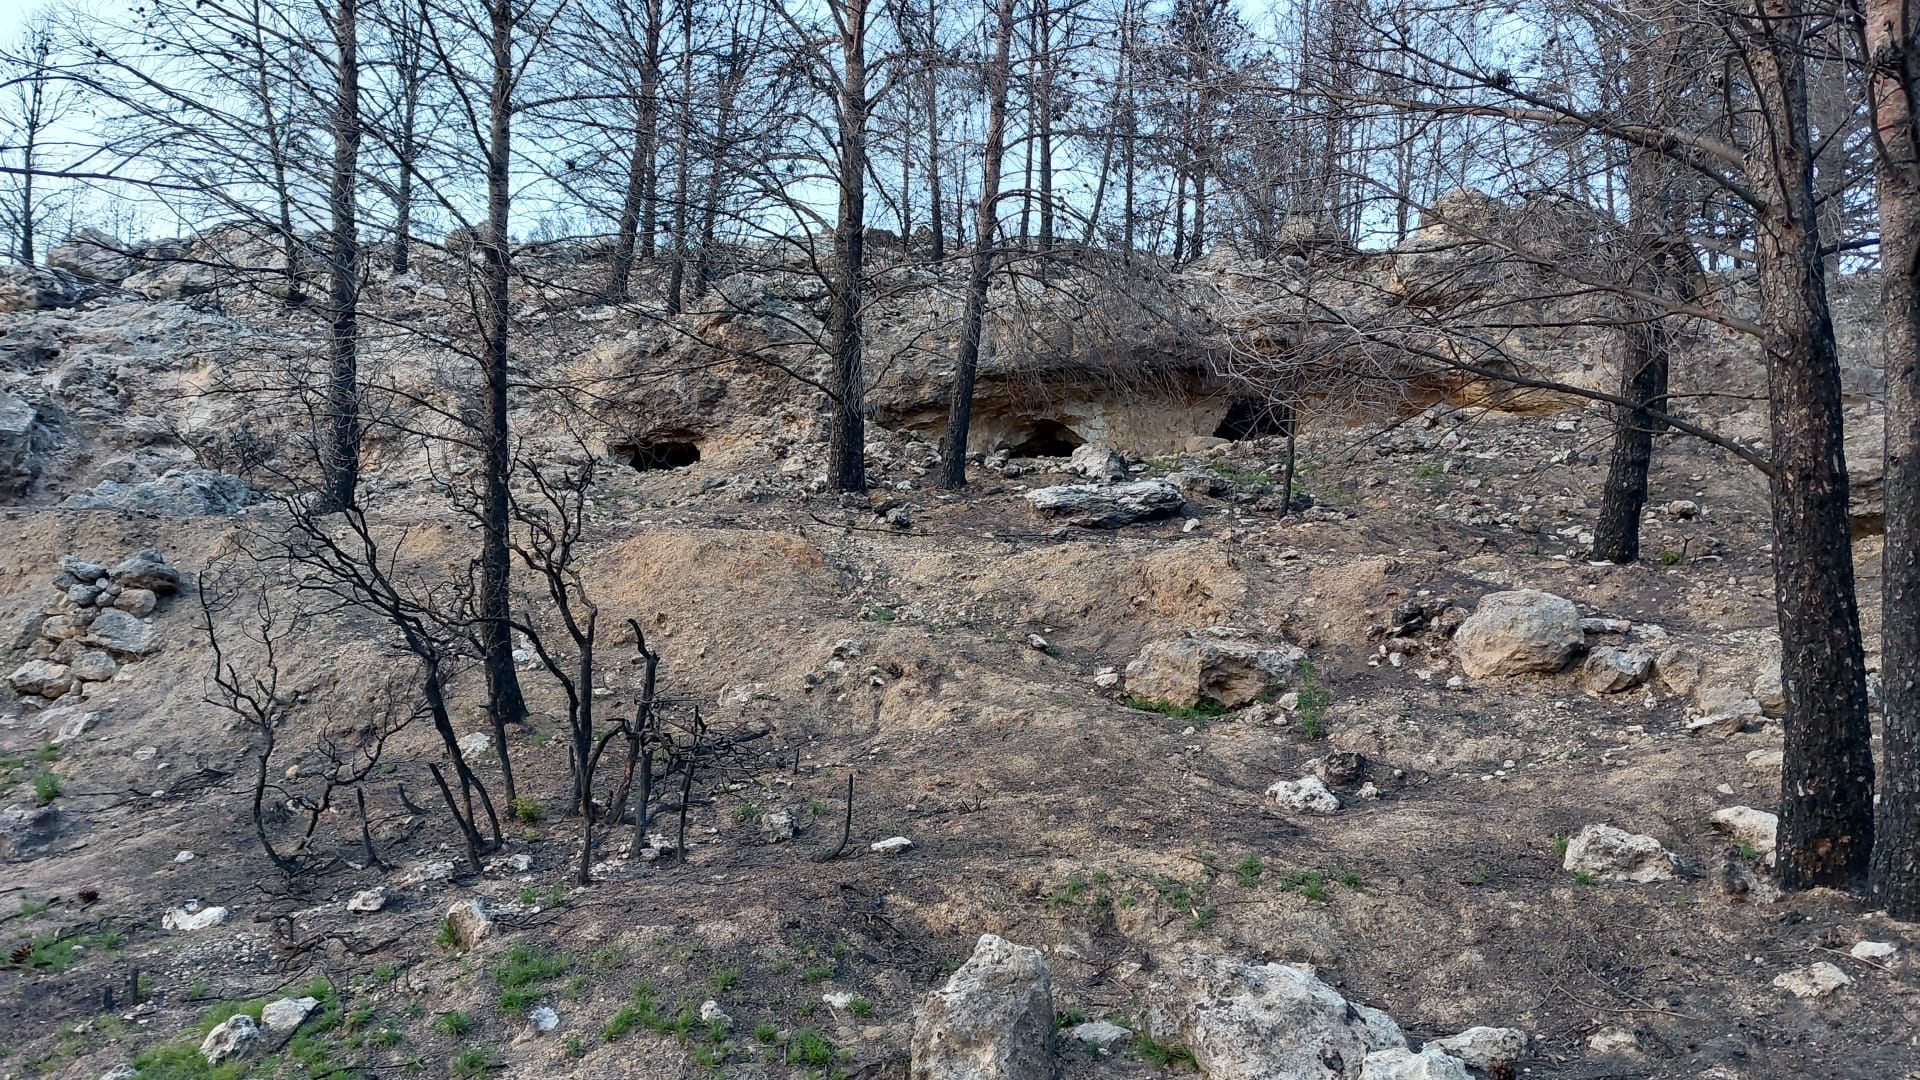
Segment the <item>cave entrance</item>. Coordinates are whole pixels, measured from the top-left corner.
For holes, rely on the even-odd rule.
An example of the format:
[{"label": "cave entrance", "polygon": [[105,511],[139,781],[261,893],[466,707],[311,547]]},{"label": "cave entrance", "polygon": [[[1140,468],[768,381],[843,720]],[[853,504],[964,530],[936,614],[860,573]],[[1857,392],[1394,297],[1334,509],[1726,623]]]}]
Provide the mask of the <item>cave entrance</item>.
[{"label": "cave entrance", "polygon": [[1075,449],[1086,441],[1062,422],[1050,419],[1035,420],[1029,429],[1010,440],[1008,448],[1011,456],[1022,457],[1069,457]]},{"label": "cave entrance", "polygon": [[697,443],[686,437],[662,437],[610,444],[609,450],[612,457],[635,470],[643,472],[686,467],[700,461],[701,455]]},{"label": "cave entrance", "polygon": [[1213,433],[1214,437],[1235,441],[1267,437],[1283,437],[1290,434],[1294,425],[1293,409],[1288,405],[1255,398],[1236,398],[1231,401],[1225,415]]}]

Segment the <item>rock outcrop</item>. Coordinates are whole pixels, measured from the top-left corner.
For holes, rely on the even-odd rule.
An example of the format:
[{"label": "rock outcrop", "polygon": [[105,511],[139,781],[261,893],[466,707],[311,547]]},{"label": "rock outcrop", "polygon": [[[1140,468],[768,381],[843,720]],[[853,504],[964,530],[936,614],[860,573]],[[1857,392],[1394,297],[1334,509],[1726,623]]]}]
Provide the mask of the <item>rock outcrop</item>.
[{"label": "rock outcrop", "polygon": [[989,934],[981,936],[970,959],[955,972],[945,986],[929,993],[917,1014],[911,1044],[910,1080],[1050,1080],[1058,1074],[1052,1044],[1054,1024],[1050,971],[1039,951]]}]

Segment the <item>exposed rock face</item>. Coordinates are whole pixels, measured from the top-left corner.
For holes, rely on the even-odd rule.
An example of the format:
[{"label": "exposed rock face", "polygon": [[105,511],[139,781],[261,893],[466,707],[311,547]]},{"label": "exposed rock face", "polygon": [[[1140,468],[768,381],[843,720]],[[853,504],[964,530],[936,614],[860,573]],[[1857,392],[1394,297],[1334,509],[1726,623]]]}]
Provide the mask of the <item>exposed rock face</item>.
[{"label": "exposed rock face", "polygon": [[47,251],[46,262],[49,267],[63,271],[82,281],[108,285],[117,285],[133,273],[135,268],[134,260],[127,254],[127,245],[118,239],[97,230],[85,229]]},{"label": "exposed rock face", "polygon": [[1179,962],[1149,985],[1145,1025],[1156,1040],[1188,1046],[1205,1080],[1353,1080],[1372,1051],[1404,1047],[1404,1039],[1390,1022],[1369,1024],[1360,1010],[1315,976],[1283,964],[1252,965],[1217,956],[1191,956]]},{"label": "exposed rock face", "polygon": [[1115,528],[1140,521],[1169,516],[1178,511],[1183,501],[1179,489],[1163,481],[1145,480],[1108,486],[1066,485],[1037,489],[1026,494],[1027,501],[1040,516],[1062,523],[1091,528]]},{"label": "exposed rock face", "polygon": [[1058,1074],[1051,1043],[1054,1025],[1050,971],[1037,949],[1012,944],[991,934],[981,936],[972,956],[942,987],[928,994],[917,1015],[911,1043],[910,1080],[1049,1080]]},{"label": "exposed rock face", "polygon": [[1224,626],[1185,636],[1151,642],[1126,668],[1126,685],[1129,695],[1143,701],[1190,708],[1209,698],[1231,709],[1250,704],[1267,692],[1291,682],[1306,657],[1305,651],[1292,645],[1265,645],[1246,632]]},{"label": "exposed rock face", "polygon": [[1633,834],[1609,825],[1595,824],[1586,827],[1568,843],[1562,864],[1568,872],[1589,874],[1598,881],[1649,883],[1671,879],[1676,876],[1674,857],[1652,836]]},{"label": "exposed rock face", "polygon": [[1454,650],[1467,674],[1474,677],[1561,671],[1585,641],[1578,610],[1569,600],[1537,590],[1494,592],[1482,597],[1474,613],[1464,621],[1454,636]]},{"label": "exposed rock face", "polygon": [[0,392],[0,499],[13,499],[23,495],[38,474],[39,466],[34,455],[33,436],[37,412],[28,401],[12,393]]},{"label": "exposed rock face", "polygon": [[61,818],[56,807],[13,804],[0,809],[0,859],[29,858],[56,839],[60,832]]},{"label": "exposed rock face", "polygon": [[248,1059],[264,1049],[269,1040],[267,1035],[250,1016],[243,1013],[232,1017],[213,1028],[201,1043],[200,1053],[211,1067],[230,1061]]},{"label": "exposed rock face", "polygon": [[0,313],[36,311],[74,306],[93,295],[90,288],[72,275],[60,270],[12,266],[0,267]]},{"label": "exposed rock face", "polygon": [[91,490],[68,497],[61,505],[78,509],[106,509],[171,517],[210,516],[236,513],[251,501],[252,495],[246,483],[237,476],[206,469],[188,468],[170,470],[153,480],[128,483],[110,480],[104,481]]}]

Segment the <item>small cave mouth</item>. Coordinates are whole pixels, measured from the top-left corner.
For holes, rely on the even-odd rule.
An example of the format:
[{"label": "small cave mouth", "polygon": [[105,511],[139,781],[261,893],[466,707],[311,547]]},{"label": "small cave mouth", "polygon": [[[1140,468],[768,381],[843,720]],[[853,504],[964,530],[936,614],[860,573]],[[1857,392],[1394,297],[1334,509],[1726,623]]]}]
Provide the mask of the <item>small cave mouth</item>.
[{"label": "small cave mouth", "polygon": [[1041,419],[1033,422],[1030,427],[1008,443],[1008,450],[1012,457],[1061,457],[1070,456],[1076,448],[1084,444],[1085,440],[1061,421],[1049,419]]},{"label": "small cave mouth", "polygon": [[1235,398],[1230,403],[1226,413],[1213,433],[1213,437],[1236,441],[1267,437],[1283,437],[1290,434],[1294,425],[1293,410],[1288,406],[1255,398]]},{"label": "small cave mouth", "polygon": [[615,443],[609,445],[609,453],[616,460],[637,471],[643,472],[687,467],[702,459],[698,444],[689,437],[660,437]]}]

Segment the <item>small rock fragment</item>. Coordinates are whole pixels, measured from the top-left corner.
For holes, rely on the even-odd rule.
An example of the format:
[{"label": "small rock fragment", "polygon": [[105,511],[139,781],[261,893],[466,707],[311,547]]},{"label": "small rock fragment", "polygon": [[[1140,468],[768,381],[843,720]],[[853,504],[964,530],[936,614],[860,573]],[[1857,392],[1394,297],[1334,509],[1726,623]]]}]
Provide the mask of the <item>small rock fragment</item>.
[{"label": "small rock fragment", "polygon": [[1362,1063],[1360,1080],[1472,1080],[1462,1061],[1429,1044],[1417,1053],[1404,1048],[1391,1048],[1368,1053]]},{"label": "small rock fragment", "polygon": [[1849,955],[1856,959],[1870,961],[1884,961],[1894,956],[1898,948],[1890,942],[1859,941],[1849,951]]},{"label": "small rock fragment", "polygon": [[883,855],[898,855],[914,847],[913,841],[903,836],[895,836],[870,844],[870,851]]},{"label": "small rock fragment", "polygon": [[1266,799],[1279,809],[1321,815],[1328,815],[1338,812],[1342,806],[1339,800],[1318,777],[1304,777],[1297,780],[1285,780],[1274,783],[1265,792]]},{"label": "small rock fragment", "polygon": [[1784,990],[1801,999],[1812,999],[1828,996],[1853,981],[1834,964],[1820,960],[1808,966],[1781,974],[1771,982],[1775,988]]},{"label": "small rock fragment", "polygon": [[1595,824],[1588,826],[1568,842],[1563,864],[1568,872],[1589,874],[1597,881],[1645,883],[1669,880],[1676,876],[1674,857],[1652,836],[1633,834],[1609,825]]},{"label": "small rock fragment", "polygon": [[1134,1035],[1130,1030],[1107,1021],[1091,1021],[1076,1025],[1066,1031],[1070,1038],[1101,1051],[1110,1051],[1131,1041]]},{"label": "small rock fragment", "polygon": [[376,887],[355,893],[346,903],[346,909],[352,913],[362,914],[378,912],[384,908],[388,898],[385,887]]},{"label": "small rock fragment", "polygon": [[207,1035],[200,1046],[200,1053],[210,1066],[216,1066],[231,1060],[244,1060],[264,1049],[269,1039],[250,1015],[240,1013],[214,1027]]},{"label": "small rock fragment", "polygon": [[318,1000],[310,996],[296,998],[284,997],[269,1003],[262,1009],[261,1022],[267,1031],[277,1033],[291,1032],[305,1022],[318,1006]]},{"label": "small rock fragment", "polygon": [[1527,1033],[1516,1028],[1475,1026],[1455,1035],[1430,1041],[1427,1045],[1441,1050],[1459,1059],[1471,1068],[1487,1070],[1499,1065],[1515,1063],[1525,1056],[1528,1046]]},{"label": "small rock fragment", "polygon": [[454,902],[447,911],[446,924],[454,944],[463,950],[472,950],[492,932],[494,923],[483,901],[477,897]]},{"label": "small rock fragment", "polygon": [[163,918],[162,924],[164,929],[179,931],[198,931],[219,925],[227,920],[229,913],[227,908],[220,906],[200,906],[197,901],[190,901],[185,905],[168,911]]}]

